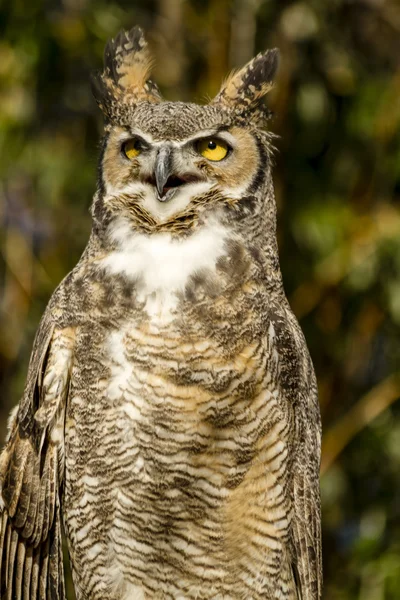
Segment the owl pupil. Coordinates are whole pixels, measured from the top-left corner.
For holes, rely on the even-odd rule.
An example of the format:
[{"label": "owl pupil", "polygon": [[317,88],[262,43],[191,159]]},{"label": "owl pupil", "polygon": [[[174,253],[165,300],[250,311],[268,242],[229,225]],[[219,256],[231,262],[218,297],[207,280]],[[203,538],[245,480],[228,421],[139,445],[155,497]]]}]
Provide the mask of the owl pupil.
[{"label": "owl pupil", "polygon": [[209,141],[208,143],[208,147],[211,151],[212,150],[216,149],[217,145],[215,141]]}]

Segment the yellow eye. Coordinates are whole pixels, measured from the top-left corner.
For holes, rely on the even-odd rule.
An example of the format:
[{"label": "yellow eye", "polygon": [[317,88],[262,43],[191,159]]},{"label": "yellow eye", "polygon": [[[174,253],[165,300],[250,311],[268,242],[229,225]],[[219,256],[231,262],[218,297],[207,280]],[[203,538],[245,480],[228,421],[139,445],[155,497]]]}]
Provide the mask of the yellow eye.
[{"label": "yellow eye", "polygon": [[131,160],[136,157],[141,153],[142,149],[142,144],[140,140],[136,138],[127,141],[123,144],[122,149],[123,152],[127,158]]},{"label": "yellow eye", "polygon": [[205,158],[211,161],[220,161],[225,158],[228,153],[229,148],[227,143],[221,139],[215,138],[207,138],[198,142],[197,147],[197,151]]}]

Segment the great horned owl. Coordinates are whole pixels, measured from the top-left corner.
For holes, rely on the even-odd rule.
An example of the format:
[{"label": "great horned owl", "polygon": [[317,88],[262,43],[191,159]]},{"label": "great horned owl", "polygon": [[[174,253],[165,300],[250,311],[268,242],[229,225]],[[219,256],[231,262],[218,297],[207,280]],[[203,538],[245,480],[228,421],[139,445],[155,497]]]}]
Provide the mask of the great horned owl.
[{"label": "great horned owl", "polygon": [[105,116],[105,130],[92,209],[93,230],[80,262],[55,291],[38,328],[23,398],[10,420],[8,439],[0,461],[1,507],[1,599],[65,598],[60,525],[64,523],[77,598],[90,600],[189,599],[204,600],[319,599],[321,595],[321,563],[319,487],[320,425],[315,376],[304,338],[284,296],[276,240],[276,213],[271,176],[271,135],[264,131],[268,114],[261,101],[271,87],[277,65],[277,50],[264,52],[226,80],[216,98],[206,105],[164,101],[149,77],[150,56],[140,28],[119,35],[106,46],[104,71],[93,78],[94,94]]}]

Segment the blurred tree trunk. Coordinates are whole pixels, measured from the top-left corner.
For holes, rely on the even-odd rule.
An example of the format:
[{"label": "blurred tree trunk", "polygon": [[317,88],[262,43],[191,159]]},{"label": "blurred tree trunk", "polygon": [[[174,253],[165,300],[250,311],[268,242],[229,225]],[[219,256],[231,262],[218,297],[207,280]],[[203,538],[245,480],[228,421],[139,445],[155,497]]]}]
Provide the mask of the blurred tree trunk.
[{"label": "blurred tree trunk", "polygon": [[246,63],[255,53],[255,39],[257,23],[257,13],[262,0],[235,0],[233,10],[231,30],[230,56],[229,58],[231,66],[238,67]]},{"label": "blurred tree trunk", "polygon": [[222,81],[227,75],[229,68],[229,54],[230,24],[230,8],[231,4],[230,0],[221,0],[217,2],[211,2],[209,8],[209,16],[210,34],[208,40],[206,61],[207,59],[207,77],[209,86],[212,93],[217,93]]},{"label": "blurred tree trunk", "polygon": [[156,54],[155,78],[159,85],[167,91],[170,100],[182,99],[186,97],[186,87],[185,83],[187,79],[184,75],[186,63],[185,57],[185,53],[183,17],[184,0],[158,0],[158,9],[154,29],[151,33],[155,43],[152,49]]}]

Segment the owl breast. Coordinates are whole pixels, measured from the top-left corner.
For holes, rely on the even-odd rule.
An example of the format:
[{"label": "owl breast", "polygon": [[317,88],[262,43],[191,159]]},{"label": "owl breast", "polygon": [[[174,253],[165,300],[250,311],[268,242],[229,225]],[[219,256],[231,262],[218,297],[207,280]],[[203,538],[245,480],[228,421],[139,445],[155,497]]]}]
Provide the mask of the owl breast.
[{"label": "owl breast", "polygon": [[[199,306],[180,298],[171,282],[184,281],[182,271],[169,280],[160,274],[159,286],[151,269],[138,277],[141,309],[119,319],[118,326],[105,325],[94,332],[83,328],[71,391],[67,423],[67,467],[65,492],[66,524],[71,542],[76,583],[91,599],[154,598],[189,599],[290,597],[292,578],[284,548],[288,537],[290,511],[285,493],[289,436],[292,424],[290,412],[281,400],[276,377],[278,368],[273,327],[261,338],[245,325],[250,315],[242,314],[242,334],[229,346],[208,325],[212,304],[219,315],[220,330],[226,332],[236,301],[225,302],[220,296],[200,301]],[[209,247],[202,250],[209,271],[217,263]],[[135,255],[123,266],[139,272]],[[152,306],[145,291],[158,294]],[[90,572],[82,567],[89,558],[92,565]],[[246,313],[246,304],[240,296],[237,301]],[[101,361],[94,351],[102,347]],[[213,247],[215,256],[222,251]]]}]

